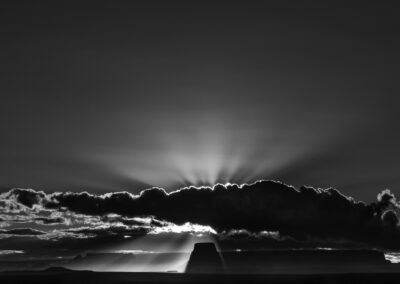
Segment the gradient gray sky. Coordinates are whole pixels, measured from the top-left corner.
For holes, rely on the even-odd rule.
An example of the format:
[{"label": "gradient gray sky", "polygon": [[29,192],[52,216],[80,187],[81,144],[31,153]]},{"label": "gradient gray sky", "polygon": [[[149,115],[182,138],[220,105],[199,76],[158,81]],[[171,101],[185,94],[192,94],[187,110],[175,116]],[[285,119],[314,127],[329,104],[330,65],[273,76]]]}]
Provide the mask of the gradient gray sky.
[{"label": "gradient gray sky", "polygon": [[337,0],[328,4],[317,1],[272,1],[268,3],[187,1],[109,1],[78,2],[70,1],[9,1],[0,10],[1,33],[0,63],[0,184],[2,188],[23,187],[48,190],[103,191],[128,190],[135,193],[149,186],[159,186],[170,190],[185,185],[211,184],[217,182],[250,182],[261,178],[276,179],[298,186],[304,184],[323,187],[332,186],[361,200],[372,200],[385,187],[400,195],[398,114],[400,29],[397,9],[389,2],[362,3],[351,5]]}]

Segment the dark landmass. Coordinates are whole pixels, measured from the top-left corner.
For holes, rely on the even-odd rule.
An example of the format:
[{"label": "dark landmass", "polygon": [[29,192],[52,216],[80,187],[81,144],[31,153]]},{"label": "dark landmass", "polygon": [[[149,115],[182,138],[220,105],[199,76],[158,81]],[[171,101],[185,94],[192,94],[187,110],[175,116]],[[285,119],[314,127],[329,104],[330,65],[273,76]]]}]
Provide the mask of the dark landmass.
[{"label": "dark landmass", "polygon": [[98,284],[107,283],[209,283],[300,283],[399,283],[400,279],[400,273],[348,273],[344,274],[340,273],[336,274],[276,274],[216,274],[174,273],[142,273],[100,272],[82,272],[78,271],[58,272],[50,272],[6,272],[0,273],[0,283],[4,284],[13,283],[72,283],[76,284],[85,283],[94,283]]},{"label": "dark landmass", "polygon": [[74,271],[65,267],[50,267],[44,270],[47,272],[69,272],[72,271],[70,272]]},{"label": "dark landmass", "polygon": [[211,273],[220,273],[225,270],[224,263],[223,259],[219,252],[218,252],[214,243],[196,243],[192,252],[186,268],[186,273],[200,273],[204,272]]},{"label": "dark landmass", "polygon": [[[382,252],[373,250],[276,250],[254,251],[237,251],[219,252],[213,243],[195,244],[194,250],[190,255],[186,253],[150,253],[146,254],[90,253],[67,260],[63,260],[64,264],[37,271],[7,271],[0,273],[0,283],[97,283],[239,283],[360,283],[398,283],[400,279],[400,265],[391,263],[386,260]],[[107,269],[135,269],[134,265],[140,264],[145,268],[151,265],[166,269],[160,273],[148,272],[111,272],[89,271],[88,266]],[[186,266],[186,273],[177,273],[167,265],[178,260]]]},{"label": "dark landmass", "polygon": [[269,250],[247,251],[238,251],[218,252],[214,243],[197,243],[194,248],[187,265],[186,272],[197,273],[241,273],[245,274],[250,273],[266,274],[275,273],[281,274],[290,273],[295,274],[302,273],[307,274],[330,273],[348,273],[397,272],[400,266],[387,261],[383,253],[376,250],[317,250],[313,249],[289,250]]},{"label": "dark landmass", "polygon": [[232,273],[322,273],[332,273],[377,272],[397,270],[399,266],[391,263],[385,259],[384,254],[378,251],[368,250],[271,250],[269,251],[256,251],[230,252],[221,254],[223,258],[225,272]]},{"label": "dark landmass", "polygon": [[72,258],[36,259],[29,258],[16,261],[0,261],[0,271],[28,271],[54,269],[62,267],[73,270],[87,270],[101,272],[151,272],[184,271],[192,273],[236,273],[247,274],[251,273],[264,274],[275,273],[280,274],[291,273],[295,274],[302,273],[310,274],[317,273],[369,273],[373,272],[382,273],[396,272],[400,271],[400,264],[393,264],[386,260],[382,252],[373,250],[317,250],[313,249],[289,250],[227,251],[218,252],[213,244],[196,244],[192,253],[143,253],[136,254],[124,253],[89,253]]}]

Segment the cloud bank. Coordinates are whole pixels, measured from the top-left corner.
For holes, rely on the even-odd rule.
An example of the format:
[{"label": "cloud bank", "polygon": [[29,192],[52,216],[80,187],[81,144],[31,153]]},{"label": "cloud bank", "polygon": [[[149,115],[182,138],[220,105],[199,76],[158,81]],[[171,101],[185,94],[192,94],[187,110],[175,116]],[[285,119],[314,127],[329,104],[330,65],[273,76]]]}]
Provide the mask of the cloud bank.
[{"label": "cloud bank", "polygon": [[[49,212],[49,216],[45,218],[36,215],[31,219],[44,225],[63,222],[65,217],[55,215],[65,211],[75,216],[85,216],[87,225],[97,221],[99,226],[105,219],[117,221],[126,226],[144,227],[143,218],[150,218],[151,228],[162,227],[166,224],[187,225],[179,228],[196,229],[195,225],[191,227],[187,223],[211,227],[207,232],[214,230],[220,235],[226,235],[228,231],[242,230],[263,236],[261,232],[279,232],[280,237],[301,240],[317,239],[320,243],[345,242],[367,245],[371,247],[392,248],[400,248],[400,229],[397,215],[398,205],[395,196],[387,189],[378,194],[376,202],[369,204],[358,202],[333,188],[319,189],[303,186],[298,189],[279,182],[271,181],[261,181],[248,185],[218,184],[213,187],[188,187],[169,193],[160,188],[153,188],[142,191],[138,196],[127,192],[119,192],[97,195],[86,192],[77,193],[67,192],[46,193],[29,189],[13,189],[0,195],[0,206],[3,212],[14,214],[26,212]],[[200,231],[206,227],[200,227]]]}]

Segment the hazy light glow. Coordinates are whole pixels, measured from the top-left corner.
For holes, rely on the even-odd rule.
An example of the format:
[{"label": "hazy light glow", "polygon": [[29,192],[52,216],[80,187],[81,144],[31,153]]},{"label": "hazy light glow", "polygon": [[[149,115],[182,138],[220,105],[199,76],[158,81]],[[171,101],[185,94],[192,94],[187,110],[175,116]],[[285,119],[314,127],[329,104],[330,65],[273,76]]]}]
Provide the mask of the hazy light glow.
[{"label": "hazy light glow", "polygon": [[[117,253],[122,255],[116,263],[106,257],[100,257],[77,267],[71,267],[75,269],[89,269],[97,271],[145,272],[165,272],[169,271],[184,272],[195,243],[202,242],[215,242],[215,236],[212,229],[197,225],[189,224],[185,224],[181,226],[170,226],[169,230],[161,232],[147,234],[140,237],[130,238],[125,238],[120,241],[100,247],[92,252],[109,253]],[[192,230],[197,232],[196,234]]]}]

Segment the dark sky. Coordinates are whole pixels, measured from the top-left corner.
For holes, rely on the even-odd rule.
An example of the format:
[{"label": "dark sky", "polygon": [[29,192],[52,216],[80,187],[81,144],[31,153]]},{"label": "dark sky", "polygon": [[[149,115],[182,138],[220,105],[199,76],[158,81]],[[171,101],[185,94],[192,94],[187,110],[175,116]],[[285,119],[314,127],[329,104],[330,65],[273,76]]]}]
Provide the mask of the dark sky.
[{"label": "dark sky", "polygon": [[347,2],[295,1],[256,2],[156,1],[77,1],[10,1],[2,2],[0,12],[0,131],[0,186],[4,189],[15,187],[30,187],[35,189],[104,192],[124,189],[135,192],[150,186],[160,186],[169,190],[188,184],[202,185],[218,182],[250,182],[261,178],[281,180],[292,185],[334,186],[360,200],[372,200],[381,189],[388,188],[400,195],[400,179],[397,172],[400,167],[400,135],[398,126],[400,22],[394,1],[352,4]]}]

